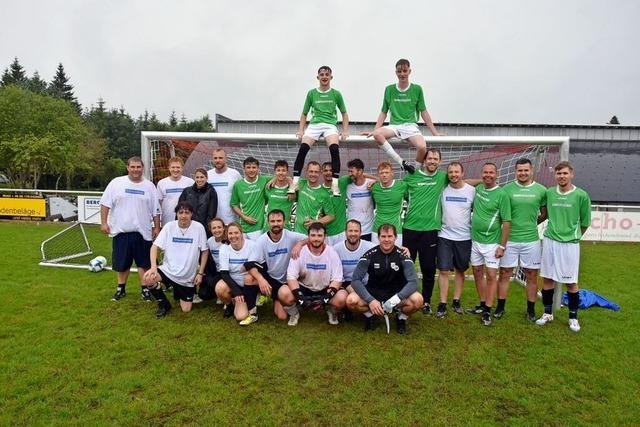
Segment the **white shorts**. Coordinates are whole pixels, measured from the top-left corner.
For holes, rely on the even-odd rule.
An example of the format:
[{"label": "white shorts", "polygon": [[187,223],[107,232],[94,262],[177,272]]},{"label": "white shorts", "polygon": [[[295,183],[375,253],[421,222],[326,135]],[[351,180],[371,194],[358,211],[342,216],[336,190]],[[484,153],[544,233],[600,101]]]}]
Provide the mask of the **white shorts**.
[{"label": "white shorts", "polygon": [[542,259],[540,273],[540,277],[551,279],[558,283],[569,284],[578,283],[578,278],[580,251],[580,247],[579,243],[560,242],[544,237],[542,248]]},{"label": "white shorts", "polygon": [[[371,242],[375,245],[379,245],[378,233],[374,232],[371,232]],[[403,246],[402,245],[402,235],[400,232],[397,236],[395,245],[399,247]]]},{"label": "white shorts", "polygon": [[345,232],[342,232],[338,234],[333,236],[327,236],[326,239],[326,244],[332,246],[345,240]]},{"label": "white shorts", "polygon": [[540,240],[535,240],[537,241],[524,243],[508,242],[503,256],[500,260],[500,267],[507,268],[513,268],[519,265],[521,267],[531,269],[539,270],[541,265],[541,254],[542,250]]},{"label": "white shorts", "polygon": [[321,124],[312,124],[308,125],[304,133],[304,136],[309,137],[315,141],[318,141],[321,137],[325,138],[332,135],[339,135],[338,129],[335,125],[329,124],[319,123]]},{"label": "white shorts", "polygon": [[261,236],[266,232],[262,230],[257,230],[252,232],[246,233],[244,233],[244,237],[247,239],[255,242]]},{"label": "white shorts", "polygon": [[404,140],[416,135],[422,135],[419,129],[417,124],[413,123],[404,123],[406,124],[394,125],[389,125],[384,127],[392,130],[395,134],[395,136],[399,138]]},{"label": "white shorts", "polygon": [[479,266],[483,265],[490,268],[498,269],[500,264],[500,259],[495,257],[495,252],[499,245],[497,244],[487,244],[479,243],[473,240],[471,250],[470,262],[472,266]]}]

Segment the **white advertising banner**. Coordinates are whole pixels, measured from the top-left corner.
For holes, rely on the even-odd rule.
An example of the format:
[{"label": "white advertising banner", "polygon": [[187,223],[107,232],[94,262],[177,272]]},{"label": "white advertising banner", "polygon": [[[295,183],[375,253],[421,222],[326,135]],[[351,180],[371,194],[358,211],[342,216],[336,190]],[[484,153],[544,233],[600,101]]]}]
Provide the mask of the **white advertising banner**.
[{"label": "white advertising banner", "polygon": [[78,196],[78,221],[85,223],[96,224],[100,224],[100,202],[101,196]]},{"label": "white advertising banner", "polygon": [[592,211],[591,225],[581,240],[594,241],[631,242],[640,242],[640,212],[619,212],[597,211]]}]

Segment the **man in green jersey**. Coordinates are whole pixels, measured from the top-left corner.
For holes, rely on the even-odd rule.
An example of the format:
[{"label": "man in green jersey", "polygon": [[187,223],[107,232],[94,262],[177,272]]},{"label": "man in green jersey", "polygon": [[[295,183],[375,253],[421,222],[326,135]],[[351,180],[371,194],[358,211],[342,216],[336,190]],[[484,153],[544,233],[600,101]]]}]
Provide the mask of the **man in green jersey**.
[{"label": "man in green jersey", "polygon": [[[306,156],[311,147],[319,138],[324,137],[329,149],[333,173],[332,191],[335,196],[339,196],[338,180],[340,169],[340,161],[338,144],[340,138],[345,141],[348,137],[348,127],[349,121],[344,101],[340,92],[329,86],[333,77],[331,68],[327,66],[320,66],[317,77],[320,87],[312,89],[307,93],[296,136],[302,140],[297,156],[294,163],[293,180],[289,192],[294,194],[303,167]],[[336,108],[342,113],[342,135],[337,130],[337,119]],[[307,116],[311,110],[313,115],[309,125],[305,131]]]},{"label": "man in green jersey", "polygon": [[[385,89],[382,107],[373,132],[364,132],[363,135],[372,136],[380,148],[384,151],[405,170],[410,173],[414,173],[416,168],[421,168],[426,154],[426,143],[424,137],[418,127],[417,122],[420,114],[432,135],[437,136],[441,135],[436,129],[426,108],[422,86],[409,82],[409,76],[411,72],[410,64],[407,59],[399,59],[395,65],[398,83],[389,85]],[[414,166],[403,160],[392,147],[387,140],[393,136],[407,141],[416,148],[416,160]],[[389,126],[383,126],[389,111],[391,111],[391,117]]]},{"label": "man in green jersey", "polygon": [[[350,181],[349,176],[339,177],[338,184],[340,191],[340,197],[331,197],[328,201],[332,206],[335,218],[330,223],[326,224],[326,240],[327,244],[332,246],[345,240],[345,227],[347,218],[346,209],[346,188]],[[333,177],[333,171],[331,162],[326,162],[322,164],[323,186],[330,194]]]},{"label": "man in green jersey", "polygon": [[386,223],[391,224],[400,232],[397,236],[396,243],[399,247],[403,245],[402,234],[402,220],[401,216],[404,200],[407,194],[407,185],[402,179],[394,179],[392,165],[388,162],[381,162],[377,167],[379,182],[373,184],[371,191],[376,208],[375,212],[372,236],[372,242],[379,245],[378,230],[381,225]]},{"label": "man in green jersey", "polygon": [[252,157],[247,157],[243,162],[244,174],[244,178],[235,182],[231,197],[230,204],[235,213],[239,216],[241,225],[247,239],[255,241],[264,233],[265,211],[265,188],[267,183],[272,177],[264,175],[260,175],[259,165],[259,161]]},{"label": "man in green jersey", "polygon": [[537,225],[546,219],[546,188],[533,180],[533,167],[530,160],[526,158],[522,158],[516,161],[515,170],[516,179],[502,187],[509,198],[511,209],[511,230],[504,255],[500,260],[500,273],[498,291],[498,301],[494,317],[501,318],[505,312],[505,305],[511,276],[515,267],[519,266],[523,268],[526,280],[527,306],[527,319],[535,322],[535,302],[537,298],[537,278],[541,260],[541,245]]},{"label": "man in green jersey", "polygon": [[321,173],[320,164],[314,160],[307,163],[307,180],[300,180],[297,197],[296,217],[294,231],[299,233],[306,234],[310,225],[316,222],[322,223],[325,227],[335,219],[334,207],[330,200],[331,196],[327,190],[322,185],[320,178]]},{"label": "man in green jersey", "polygon": [[[265,191],[266,195],[267,208],[267,212],[271,212],[274,210],[281,210],[284,214],[284,228],[290,230],[292,229],[290,218],[291,214],[291,210],[293,203],[288,194],[290,179],[288,175],[289,167],[287,160],[277,160],[274,165],[274,180],[268,184]],[[268,231],[270,227],[266,219],[264,231]]]},{"label": "man in green jersey", "polygon": [[473,212],[471,224],[471,235],[472,241],[471,260],[476,287],[480,300],[480,305],[470,311],[474,313],[482,313],[481,322],[486,326],[491,325],[491,310],[497,289],[499,260],[504,254],[510,231],[511,211],[508,195],[497,184],[497,166],[489,161],[482,166],[482,184],[476,185],[476,194],[473,205]]},{"label": "man in green jersey", "polygon": [[552,310],[554,290],[554,282],[566,284],[568,296],[569,320],[570,331],[577,332],[581,329],[577,317],[579,301],[578,273],[579,269],[580,247],[579,243],[582,236],[589,226],[591,219],[591,201],[586,191],[573,185],[574,171],[573,167],[568,161],[562,161],[554,168],[556,181],[558,185],[547,190],[547,202],[548,222],[544,235],[540,276],[544,279],[542,294],[544,313],[535,323],[542,326],[554,320]]}]

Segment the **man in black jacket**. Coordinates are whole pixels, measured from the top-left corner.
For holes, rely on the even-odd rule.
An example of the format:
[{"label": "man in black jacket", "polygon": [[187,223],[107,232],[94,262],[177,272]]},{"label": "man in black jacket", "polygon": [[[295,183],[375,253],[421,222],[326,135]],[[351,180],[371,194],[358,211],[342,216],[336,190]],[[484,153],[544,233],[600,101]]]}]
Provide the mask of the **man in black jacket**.
[{"label": "man in black jacket", "polygon": [[[394,244],[398,233],[394,225],[384,224],[379,227],[378,233],[380,244],[366,252],[359,261],[353,274],[351,285],[355,292],[349,295],[347,299],[347,307],[354,312],[363,313],[366,319],[365,326],[365,331],[375,329],[375,316],[380,316],[397,311],[397,331],[401,334],[406,334],[406,318],[422,308],[423,298],[417,291],[417,277],[413,262]],[[368,280],[366,284],[362,281],[368,273]]]}]

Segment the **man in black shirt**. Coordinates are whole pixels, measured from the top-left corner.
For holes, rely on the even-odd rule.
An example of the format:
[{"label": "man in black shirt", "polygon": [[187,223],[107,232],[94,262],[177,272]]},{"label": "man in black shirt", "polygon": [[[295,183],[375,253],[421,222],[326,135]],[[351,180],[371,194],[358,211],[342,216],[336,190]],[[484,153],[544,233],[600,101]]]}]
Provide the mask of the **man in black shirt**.
[{"label": "man in black shirt", "polygon": [[[372,330],[375,326],[375,316],[383,316],[394,311],[398,311],[397,320],[397,331],[401,334],[406,333],[406,318],[422,308],[423,298],[417,291],[417,278],[414,264],[395,244],[397,233],[395,226],[388,224],[382,224],[378,231],[379,244],[365,253],[359,261],[353,274],[351,285],[355,292],[349,295],[347,299],[347,307],[354,312],[363,313],[366,319],[365,326],[365,331]],[[363,280],[368,273],[368,281],[365,285]]]}]

